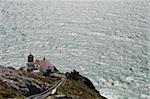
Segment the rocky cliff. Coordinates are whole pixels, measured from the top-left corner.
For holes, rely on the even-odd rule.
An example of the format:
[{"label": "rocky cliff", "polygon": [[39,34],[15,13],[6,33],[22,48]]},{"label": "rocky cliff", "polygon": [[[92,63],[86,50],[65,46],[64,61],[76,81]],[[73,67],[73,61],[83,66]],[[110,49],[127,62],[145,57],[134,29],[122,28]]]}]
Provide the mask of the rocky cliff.
[{"label": "rocky cliff", "polygon": [[96,90],[93,84],[88,78],[84,77],[77,72],[78,71],[73,70],[71,73],[67,72],[66,74],[65,72],[66,77],[65,81],[62,85],[62,86],[59,87],[56,94],[65,94],[69,97],[71,97],[75,99],[106,99],[106,98],[100,95],[99,91]]},{"label": "rocky cliff", "polygon": [[[46,76],[41,75],[40,73],[28,72],[22,69],[18,69],[18,70],[15,69],[10,67],[6,67],[0,66],[0,99],[6,98],[23,98],[37,94],[39,94],[49,88],[61,79],[61,77],[56,76],[52,75]],[[104,97],[100,96],[99,92],[96,90],[91,81],[84,77],[80,75],[79,74],[78,72],[74,71],[70,73],[62,74],[67,77],[66,78],[63,83],[57,90],[55,94],[49,97],[54,98],[54,99],[58,97],[54,97],[60,95],[70,96],[72,98],[78,97],[82,99],[83,98],[93,98],[104,99]]]}]

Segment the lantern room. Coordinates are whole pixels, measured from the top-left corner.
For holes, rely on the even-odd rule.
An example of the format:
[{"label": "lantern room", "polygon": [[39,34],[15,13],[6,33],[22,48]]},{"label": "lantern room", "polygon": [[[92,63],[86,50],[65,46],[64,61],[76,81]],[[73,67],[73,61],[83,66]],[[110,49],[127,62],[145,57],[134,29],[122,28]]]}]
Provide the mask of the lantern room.
[{"label": "lantern room", "polygon": [[34,57],[30,52],[30,55],[28,55],[28,62],[34,62]]}]

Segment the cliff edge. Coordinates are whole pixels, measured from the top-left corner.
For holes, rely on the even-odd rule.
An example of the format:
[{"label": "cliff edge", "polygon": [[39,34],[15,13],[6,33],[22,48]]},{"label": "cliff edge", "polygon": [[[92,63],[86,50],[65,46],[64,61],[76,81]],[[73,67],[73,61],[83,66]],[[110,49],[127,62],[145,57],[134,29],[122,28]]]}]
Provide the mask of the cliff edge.
[{"label": "cliff edge", "polygon": [[[68,72],[64,74],[62,73],[55,73],[44,76],[42,74],[34,72],[30,72],[26,71],[23,69],[19,69],[17,70],[11,67],[6,67],[0,66],[0,99],[15,98],[23,99],[25,98],[34,97],[45,96],[45,98],[52,99],[59,99],[57,98],[65,99],[63,98],[72,99],[83,99],[87,98],[92,99],[105,99],[105,98],[101,96],[92,83],[89,79],[78,74],[80,73],[74,70],[73,72],[69,73]],[[63,80],[63,81],[60,80],[64,79]],[[59,83],[59,88],[58,86]]]}]

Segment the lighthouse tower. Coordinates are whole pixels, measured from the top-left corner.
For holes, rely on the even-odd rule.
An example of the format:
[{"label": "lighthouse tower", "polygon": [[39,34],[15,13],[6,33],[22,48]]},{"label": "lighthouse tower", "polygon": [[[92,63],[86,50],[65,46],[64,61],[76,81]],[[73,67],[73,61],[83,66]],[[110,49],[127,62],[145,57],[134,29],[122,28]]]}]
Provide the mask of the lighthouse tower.
[{"label": "lighthouse tower", "polygon": [[34,57],[30,52],[30,55],[28,55],[28,62],[34,62]]},{"label": "lighthouse tower", "polygon": [[28,57],[27,70],[30,71],[32,71],[34,68],[34,63],[33,65],[34,60],[34,56],[30,53],[28,56]]}]

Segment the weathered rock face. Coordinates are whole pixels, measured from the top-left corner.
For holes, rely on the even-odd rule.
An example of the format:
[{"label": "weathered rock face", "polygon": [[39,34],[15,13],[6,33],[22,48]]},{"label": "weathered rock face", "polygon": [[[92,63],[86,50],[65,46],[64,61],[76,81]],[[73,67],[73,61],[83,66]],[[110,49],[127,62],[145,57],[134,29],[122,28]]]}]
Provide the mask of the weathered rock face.
[{"label": "weathered rock face", "polygon": [[28,92],[25,94],[23,95],[27,96],[31,95],[36,94],[42,91],[42,88],[38,85],[34,83],[33,83],[29,80],[24,80],[24,82],[27,88]]},{"label": "weathered rock face", "polygon": [[[6,82],[6,85],[16,90],[17,90],[23,94],[21,95],[27,96],[39,93],[50,87],[52,83],[51,80],[52,79],[47,79],[43,76],[39,75],[32,73],[34,74],[24,71],[18,70],[12,69],[14,68],[9,68],[1,66],[0,67],[0,80],[4,82],[5,84]],[[56,79],[56,81],[59,79],[55,78],[54,82]]]}]

